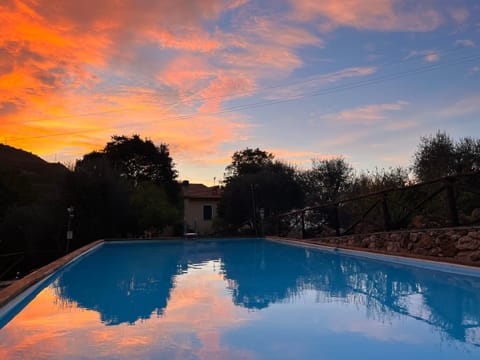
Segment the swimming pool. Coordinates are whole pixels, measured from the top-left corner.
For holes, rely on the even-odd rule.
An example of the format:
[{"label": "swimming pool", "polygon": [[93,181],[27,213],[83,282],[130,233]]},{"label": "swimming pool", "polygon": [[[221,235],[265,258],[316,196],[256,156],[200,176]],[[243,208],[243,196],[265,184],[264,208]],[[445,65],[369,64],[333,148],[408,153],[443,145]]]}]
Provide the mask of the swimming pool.
[{"label": "swimming pool", "polygon": [[245,239],[241,240],[155,241],[129,243],[123,242],[105,243],[87,255],[58,271],[26,298],[0,317],[0,358],[45,359],[85,358],[170,359],[413,359],[478,359],[480,355],[480,275],[470,276],[369,259],[347,254],[265,240]]}]

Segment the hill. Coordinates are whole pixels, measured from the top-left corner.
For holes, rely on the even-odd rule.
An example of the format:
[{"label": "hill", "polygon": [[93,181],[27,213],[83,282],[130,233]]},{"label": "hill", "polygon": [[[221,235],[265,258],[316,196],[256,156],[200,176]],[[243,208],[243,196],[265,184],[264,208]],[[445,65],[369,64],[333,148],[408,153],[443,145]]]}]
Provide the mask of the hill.
[{"label": "hill", "polygon": [[[0,277],[4,276],[9,277],[14,276],[16,272],[26,273],[32,269],[54,259],[60,252],[65,231],[66,213],[67,178],[70,170],[60,164],[52,164],[31,153],[5,145],[0,144],[0,254],[23,253],[19,258],[13,257],[1,257],[0,262]],[[39,252],[48,252],[41,255]]]},{"label": "hill", "polygon": [[59,178],[63,178],[68,173],[68,169],[60,163],[50,163],[31,153],[6,145],[0,144],[0,172],[16,172],[20,174],[36,180],[43,180],[49,182],[56,182]]}]

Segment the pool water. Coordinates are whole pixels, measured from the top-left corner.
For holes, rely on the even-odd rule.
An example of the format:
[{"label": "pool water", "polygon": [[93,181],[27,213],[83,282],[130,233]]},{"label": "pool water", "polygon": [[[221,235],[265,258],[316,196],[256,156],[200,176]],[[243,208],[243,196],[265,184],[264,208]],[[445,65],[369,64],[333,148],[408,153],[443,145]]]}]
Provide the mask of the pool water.
[{"label": "pool water", "polygon": [[0,318],[0,359],[305,359],[480,359],[480,276],[469,276],[425,269],[265,240],[194,241],[157,241],[130,243],[107,243],[59,271],[28,298]]}]

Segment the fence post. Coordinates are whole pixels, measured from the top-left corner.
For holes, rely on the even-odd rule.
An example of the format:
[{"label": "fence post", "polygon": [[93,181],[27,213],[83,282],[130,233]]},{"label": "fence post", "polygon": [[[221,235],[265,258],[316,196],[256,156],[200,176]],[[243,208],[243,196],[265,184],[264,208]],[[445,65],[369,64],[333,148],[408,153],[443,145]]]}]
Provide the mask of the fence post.
[{"label": "fence post", "polygon": [[280,216],[277,216],[276,219],[276,232],[278,237],[280,237]]},{"label": "fence post", "polygon": [[338,208],[338,203],[334,205],[333,212],[333,218],[336,235],[336,236],[340,236],[340,226]]},{"label": "fence post", "polygon": [[382,193],[382,200],[381,198],[382,206],[383,218],[384,226],[384,230],[387,231],[391,230],[391,220],[387,202],[387,195],[386,193]]},{"label": "fence post", "polygon": [[305,210],[302,210],[301,215],[301,238],[304,239],[305,237]]},{"label": "fence post", "polygon": [[458,226],[459,224],[458,214],[454,190],[454,186],[455,178],[451,177],[447,177],[449,178],[445,178],[445,186],[447,197],[447,203],[450,216],[450,219],[453,226]]}]

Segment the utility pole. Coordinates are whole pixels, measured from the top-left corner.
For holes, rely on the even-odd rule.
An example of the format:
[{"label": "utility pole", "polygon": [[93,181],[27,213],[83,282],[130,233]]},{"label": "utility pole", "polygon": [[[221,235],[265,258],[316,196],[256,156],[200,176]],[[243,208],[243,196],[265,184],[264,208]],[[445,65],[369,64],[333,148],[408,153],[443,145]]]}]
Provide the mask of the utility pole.
[{"label": "utility pole", "polygon": [[74,217],[74,208],[75,207],[71,206],[67,208],[68,218],[67,228],[66,245],[66,249],[65,253],[68,253],[69,251],[70,243],[73,238],[73,230],[71,230],[71,224]]},{"label": "utility pole", "polygon": [[253,218],[252,216],[253,222],[253,226],[255,231],[255,235],[258,236],[257,222],[256,219],[256,212],[255,193],[255,188],[256,184],[250,184],[251,195],[252,199],[252,208]]}]

